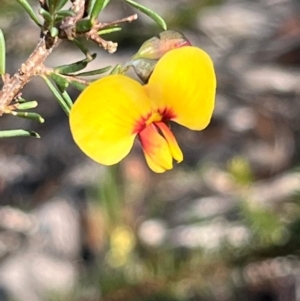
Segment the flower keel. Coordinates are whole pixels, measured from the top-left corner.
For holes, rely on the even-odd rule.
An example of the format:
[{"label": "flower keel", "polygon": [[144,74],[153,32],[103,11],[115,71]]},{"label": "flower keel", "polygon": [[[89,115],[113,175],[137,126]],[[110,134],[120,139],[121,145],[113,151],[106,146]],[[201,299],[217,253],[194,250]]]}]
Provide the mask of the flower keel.
[{"label": "flower keel", "polygon": [[167,170],[172,169],[173,165],[173,158],[179,162],[182,161],[183,156],[181,151],[177,143],[175,138],[169,128],[162,122],[153,123],[148,126],[140,132],[138,136],[140,140],[145,157],[148,165],[154,172],[161,173]]}]

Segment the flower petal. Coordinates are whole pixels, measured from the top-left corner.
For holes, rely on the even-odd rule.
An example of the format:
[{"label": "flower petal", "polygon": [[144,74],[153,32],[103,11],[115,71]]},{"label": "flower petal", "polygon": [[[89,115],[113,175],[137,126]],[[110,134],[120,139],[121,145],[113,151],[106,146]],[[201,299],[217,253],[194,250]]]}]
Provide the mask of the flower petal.
[{"label": "flower petal", "polygon": [[214,107],[216,84],[216,79],[212,61],[207,53],[200,49],[195,47],[187,46],[172,50],[165,54],[158,62],[149,80],[148,84],[145,88],[149,96],[153,101],[153,107],[161,111],[169,111],[172,120],[193,130],[201,130],[205,128],[210,121]]},{"label": "flower petal", "polygon": [[154,172],[161,173],[167,170],[172,169],[173,165],[173,158],[168,144],[164,138],[158,133],[157,129],[154,124],[150,124],[150,125],[140,132],[139,136],[142,146],[143,151],[147,162],[149,166]]},{"label": "flower petal", "polygon": [[112,75],[96,81],[89,85],[81,94],[75,103],[70,114],[70,125],[72,134],[75,141],[84,153],[94,160],[102,164],[109,165],[117,163],[127,155],[132,147],[135,136],[134,129],[138,120],[148,115],[151,110],[150,102],[142,86],[137,82],[123,75]]},{"label": "flower petal", "polygon": [[154,124],[159,128],[160,132],[161,131],[169,146],[170,151],[173,158],[179,163],[183,160],[183,155],[181,149],[180,149],[176,140],[173,134],[168,126],[163,122],[158,122]]}]

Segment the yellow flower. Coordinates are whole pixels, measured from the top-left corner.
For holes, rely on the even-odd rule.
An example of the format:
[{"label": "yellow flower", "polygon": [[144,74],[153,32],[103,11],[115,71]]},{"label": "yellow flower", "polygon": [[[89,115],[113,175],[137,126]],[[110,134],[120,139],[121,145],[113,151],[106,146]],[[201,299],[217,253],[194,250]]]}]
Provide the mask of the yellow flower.
[{"label": "yellow flower", "polygon": [[190,46],[185,46],[168,52],[160,59],[155,67],[147,85],[142,86],[139,82],[123,75],[111,75],[96,81],[91,84],[84,90],[75,103],[70,114],[70,126],[74,140],[84,153],[95,161],[105,165],[110,165],[120,162],[130,151],[137,135],[139,139],[147,162],[152,170],[159,173],[171,169],[173,165],[173,158],[178,162],[183,161],[183,156],[175,138],[167,124],[171,120],[192,130],[202,130],[209,124],[214,108],[216,82],[213,64],[208,54],[198,48]]}]

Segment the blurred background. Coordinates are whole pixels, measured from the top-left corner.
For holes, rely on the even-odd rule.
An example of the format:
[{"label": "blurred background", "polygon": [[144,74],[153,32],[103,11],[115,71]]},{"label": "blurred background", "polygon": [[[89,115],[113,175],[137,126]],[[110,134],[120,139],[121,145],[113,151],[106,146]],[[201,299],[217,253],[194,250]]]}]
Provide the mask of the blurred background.
[{"label": "blurred background", "polygon": [[[204,49],[213,57],[218,77],[218,92],[214,116],[208,128],[200,133],[172,125],[185,157],[183,162],[164,174],[154,174],[147,167],[138,142],[130,154],[121,164],[107,168],[94,163],[83,154],[72,141],[67,118],[42,80],[35,78],[23,91],[24,98],[39,100],[38,112],[47,120],[44,124],[6,116],[0,118],[0,130],[19,128],[38,131],[42,138],[13,138],[0,140],[0,301],[99,301],[300,301],[300,164],[300,2],[296,0],[171,0],[138,0],[143,4],[162,15],[171,29],[182,31],[192,43]],[[39,37],[39,30],[17,3],[7,0],[0,0],[0,25],[6,37],[8,51],[7,72],[14,73],[35,47]],[[142,42],[159,33],[160,29],[146,16],[139,14],[139,21],[124,25],[123,32],[111,34],[109,38],[119,43],[119,49],[113,56],[95,47],[98,56],[89,68],[125,63],[138,49]],[[65,42],[49,57],[48,66],[55,66],[83,59],[81,53]],[[102,21],[114,20],[135,13],[133,9],[121,1],[113,0],[102,14]],[[78,94],[75,90],[70,93],[75,99]],[[38,9],[37,1],[32,4]]]}]

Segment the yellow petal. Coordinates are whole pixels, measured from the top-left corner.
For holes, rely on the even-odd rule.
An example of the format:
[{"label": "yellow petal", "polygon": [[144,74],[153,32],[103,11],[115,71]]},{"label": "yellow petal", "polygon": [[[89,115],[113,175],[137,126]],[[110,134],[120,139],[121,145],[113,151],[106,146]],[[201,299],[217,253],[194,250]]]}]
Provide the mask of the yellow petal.
[{"label": "yellow petal", "polygon": [[170,151],[168,144],[164,138],[159,134],[154,124],[150,124],[150,125],[140,132],[139,136],[142,146],[143,151],[148,165],[154,172],[161,173],[167,170],[172,169],[173,165],[173,158]]},{"label": "yellow petal", "polygon": [[134,139],[136,135],[134,129],[137,123],[143,116],[147,116],[151,110],[150,106],[150,102],[142,86],[137,82],[123,75],[112,75],[96,81],[89,85],[81,94],[75,103],[70,114],[70,126],[73,137],[77,144],[86,155],[99,163],[106,165],[111,165],[116,163],[123,159],[129,152],[132,147]]},{"label": "yellow petal", "polygon": [[145,88],[149,96],[153,101],[153,107],[161,111],[167,111],[172,113],[171,119],[176,122],[193,130],[202,130],[209,124],[214,108],[216,84],[216,79],[212,61],[207,53],[200,49],[195,47],[187,46],[172,50],[164,55],[158,62],[149,80],[148,84]]}]

